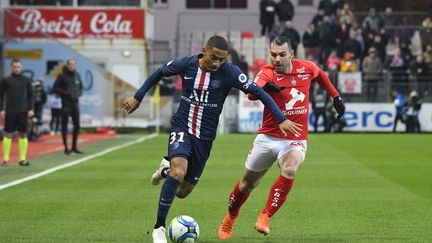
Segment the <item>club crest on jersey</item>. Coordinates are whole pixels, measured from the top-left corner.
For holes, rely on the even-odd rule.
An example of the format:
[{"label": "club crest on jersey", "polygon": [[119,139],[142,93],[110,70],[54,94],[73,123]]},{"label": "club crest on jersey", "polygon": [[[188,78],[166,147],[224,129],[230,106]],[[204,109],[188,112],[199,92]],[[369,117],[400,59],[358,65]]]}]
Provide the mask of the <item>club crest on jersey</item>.
[{"label": "club crest on jersey", "polygon": [[210,84],[211,86],[212,87],[216,89],[220,87],[221,85],[221,81],[219,80],[212,80]]},{"label": "club crest on jersey", "polygon": [[295,78],[291,77],[290,79],[290,83],[291,81],[292,86],[296,86],[297,82]]},{"label": "club crest on jersey", "polygon": [[242,73],[242,75],[241,73],[238,77],[239,82],[243,83],[247,83],[246,82],[248,79],[246,75]]},{"label": "club crest on jersey", "polygon": [[171,146],[173,150],[174,150],[178,149],[180,144],[178,143],[180,142],[174,142]]}]

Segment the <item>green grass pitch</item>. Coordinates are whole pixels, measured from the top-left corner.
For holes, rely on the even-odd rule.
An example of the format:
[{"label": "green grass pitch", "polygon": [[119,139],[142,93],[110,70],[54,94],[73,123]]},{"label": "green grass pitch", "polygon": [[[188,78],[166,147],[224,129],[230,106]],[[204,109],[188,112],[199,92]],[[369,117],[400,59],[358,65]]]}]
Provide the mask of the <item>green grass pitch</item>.
[{"label": "green grass pitch", "polygon": [[[432,242],[432,135],[378,134],[340,134],[336,135],[312,134],[309,140],[307,157],[298,174],[293,188],[285,204],[273,218],[270,224],[271,233],[265,237],[254,230],[257,216],[265,204],[270,186],[278,174],[278,166],[273,166],[242,208],[231,242],[418,242]],[[149,181],[151,175],[159,165],[160,157],[165,154],[168,136],[163,134],[157,137],[22,184],[0,191],[0,242],[151,242],[151,232],[155,218],[160,186],[152,186]],[[186,199],[175,199],[166,222],[178,214],[186,214],[196,218],[201,229],[200,242],[218,242],[217,229],[227,210],[228,195],[243,171],[244,161],[255,135],[221,135],[216,138],[210,159],[197,187]],[[85,148],[90,152],[137,138],[137,136],[122,136],[118,141],[106,142]],[[65,156],[59,154],[35,160],[35,167],[59,163]],[[17,166],[9,169],[8,178],[22,174],[25,169]],[[0,168],[0,176],[6,178],[4,168]]]}]

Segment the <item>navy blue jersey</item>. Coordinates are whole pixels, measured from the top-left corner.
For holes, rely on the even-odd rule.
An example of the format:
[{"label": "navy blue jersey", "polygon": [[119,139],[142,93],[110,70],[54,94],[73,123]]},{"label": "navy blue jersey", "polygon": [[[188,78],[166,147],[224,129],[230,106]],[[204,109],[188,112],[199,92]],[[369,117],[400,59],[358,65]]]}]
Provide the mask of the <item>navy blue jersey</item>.
[{"label": "navy blue jersey", "polygon": [[179,108],[172,118],[171,123],[172,126],[179,127],[200,139],[207,140],[214,140],[218,126],[219,116],[222,110],[226,98],[231,88],[234,87],[239,89],[246,93],[250,93],[260,99],[273,110],[278,122],[282,122],[286,119],[269,95],[266,93],[250,79],[236,66],[229,63],[224,62],[216,72],[203,72],[199,66],[199,60],[202,56],[200,55],[178,58],[165,64],[154,72],[150,76],[140,89],[136,93],[134,97],[141,102],[145,93],[160,80],[164,76],[180,75],[182,79],[182,95]]}]

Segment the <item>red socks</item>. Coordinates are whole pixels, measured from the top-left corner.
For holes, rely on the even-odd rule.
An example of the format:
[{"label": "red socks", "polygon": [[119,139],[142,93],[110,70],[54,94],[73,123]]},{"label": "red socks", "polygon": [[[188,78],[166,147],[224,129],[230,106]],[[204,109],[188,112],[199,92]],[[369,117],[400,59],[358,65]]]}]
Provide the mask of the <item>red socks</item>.
[{"label": "red socks", "polygon": [[271,187],[268,199],[266,205],[265,209],[261,212],[263,213],[267,213],[270,217],[275,214],[282,205],[286,199],[288,194],[290,191],[293,185],[294,179],[288,179],[282,176],[279,176]]},{"label": "red socks", "polygon": [[250,194],[250,192],[244,193],[242,193],[239,189],[239,185],[240,181],[238,181],[235,186],[233,190],[230,194],[230,196],[228,206],[228,210],[231,216],[237,217],[239,214],[240,209],[244,202],[246,201]]}]

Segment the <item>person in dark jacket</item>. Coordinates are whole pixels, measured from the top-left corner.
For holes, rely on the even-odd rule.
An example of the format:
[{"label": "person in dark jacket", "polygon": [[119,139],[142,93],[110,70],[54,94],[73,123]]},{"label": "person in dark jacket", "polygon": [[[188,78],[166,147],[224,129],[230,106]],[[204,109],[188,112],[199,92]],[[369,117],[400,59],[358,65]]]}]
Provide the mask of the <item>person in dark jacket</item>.
[{"label": "person in dark jacket", "polygon": [[12,74],[9,76],[2,79],[0,83],[0,119],[5,119],[4,135],[3,140],[3,165],[8,165],[12,143],[12,135],[17,129],[19,137],[19,165],[24,166],[29,166],[30,162],[26,158],[28,146],[27,129],[27,125],[28,119],[34,115],[33,110],[33,92],[31,79],[23,75],[22,74],[22,66],[21,61],[17,59],[13,59],[11,63]]},{"label": "person in dark jacket", "polygon": [[290,20],[290,22],[293,18],[295,13],[294,7],[290,0],[282,0],[276,4],[276,13],[278,17],[279,21],[281,25],[285,23],[286,21]]},{"label": "person in dark jacket", "polygon": [[260,23],[262,27],[261,34],[263,36],[270,32],[272,30],[275,20],[276,7],[276,3],[272,0],[261,0],[260,5]]},{"label": "person in dark jacket", "polygon": [[[58,76],[54,84],[53,91],[61,96],[62,102],[62,135],[65,152],[66,155],[75,154],[82,154],[82,151],[78,150],[77,145],[78,136],[80,127],[79,118],[80,120],[79,98],[82,94],[83,89],[82,82],[81,78],[79,74],[76,70],[76,60],[72,59],[68,59],[62,73]],[[67,138],[67,128],[69,120],[69,115],[72,119],[73,125],[73,138],[71,150],[68,149]]]}]

